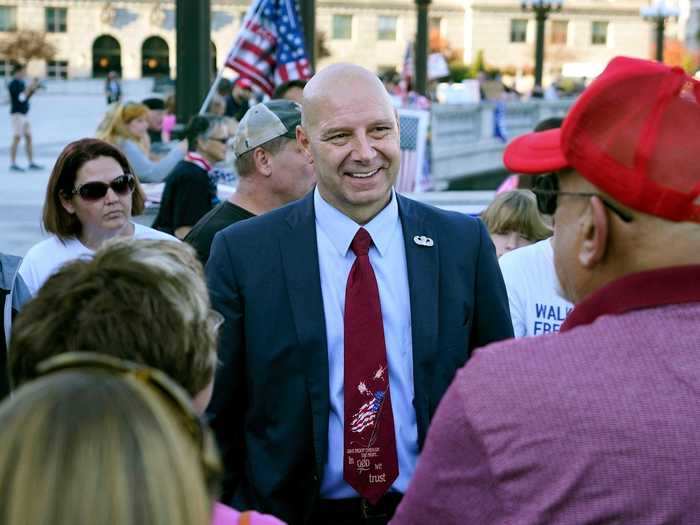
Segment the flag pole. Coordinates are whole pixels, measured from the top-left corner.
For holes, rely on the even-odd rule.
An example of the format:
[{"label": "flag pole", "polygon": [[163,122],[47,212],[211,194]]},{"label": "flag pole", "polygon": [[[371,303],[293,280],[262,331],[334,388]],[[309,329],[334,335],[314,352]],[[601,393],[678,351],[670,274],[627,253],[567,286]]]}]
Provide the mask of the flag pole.
[{"label": "flag pole", "polygon": [[210,104],[213,98],[219,83],[223,75],[225,64],[218,69],[217,75],[210,88],[207,95],[202,104],[198,113],[198,115],[203,115],[206,111]]}]

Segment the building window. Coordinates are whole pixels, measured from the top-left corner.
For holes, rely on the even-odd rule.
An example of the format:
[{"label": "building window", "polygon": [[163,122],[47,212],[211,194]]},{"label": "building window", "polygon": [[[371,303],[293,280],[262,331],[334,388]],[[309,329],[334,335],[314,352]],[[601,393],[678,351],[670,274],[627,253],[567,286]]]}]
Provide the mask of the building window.
[{"label": "building window", "polygon": [[337,40],[350,40],[352,37],[352,15],[333,15],[332,20],[332,39]]},{"label": "building window", "polygon": [[397,17],[393,16],[378,16],[378,33],[377,40],[389,40],[393,41],[396,40]]},{"label": "building window", "polygon": [[608,37],[608,22],[594,21],[592,24],[592,32],[591,43],[594,45],[606,45]]},{"label": "building window", "polygon": [[68,79],[68,61],[64,60],[51,60],[47,62],[47,77],[53,79]]},{"label": "building window", "polygon": [[522,43],[526,42],[527,26],[528,21],[524,19],[511,19],[510,38],[510,43]]},{"label": "building window", "polygon": [[16,7],[4,6],[0,6],[0,31],[4,31],[9,32],[17,30],[16,15]]},{"label": "building window", "polygon": [[166,41],[162,38],[158,36],[153,36],[146,39],[142,45],[142,77],[153,77],[158,76],[169,77],[170,73],[169,56],[169,47]]},{"label": "building window", "polygon": [[551,43],[559,45],[566,45],[568,36],[568,21],[562,20],[553,20],[551,28]]},{"label": "building window", "polygon": [[53,33],[62,33],[67,31],[67,8],[46,7],[45,10],[46,32]]}]

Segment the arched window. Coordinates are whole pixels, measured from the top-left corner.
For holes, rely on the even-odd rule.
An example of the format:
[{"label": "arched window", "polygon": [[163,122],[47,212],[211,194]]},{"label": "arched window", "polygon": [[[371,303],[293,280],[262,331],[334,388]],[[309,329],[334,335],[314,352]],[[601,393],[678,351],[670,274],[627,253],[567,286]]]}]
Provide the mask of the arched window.
[{"label": "arched window", "polygon": [[114,71],[121,77],[122,70],[121,57],[121,47],[118,41],[114,37],[107,35],[101,35],[94,40],[92,47],[92,71],[93,77],[105,77],[110,71]]},{"label": "arched window", "polygon": [[160,37],[154,36],[148,38],[143,42],[142,49],[142,77],[146,77],[163,76],[170,77],[169,50],[167,42]]}]

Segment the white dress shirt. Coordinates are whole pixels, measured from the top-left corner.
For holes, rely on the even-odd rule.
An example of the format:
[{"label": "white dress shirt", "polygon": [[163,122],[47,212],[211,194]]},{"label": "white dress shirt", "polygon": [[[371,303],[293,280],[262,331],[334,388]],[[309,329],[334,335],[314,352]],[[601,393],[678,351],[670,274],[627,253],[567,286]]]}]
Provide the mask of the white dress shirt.
[{"label": "white dress shirt", "polygon": [[[414,472],[418,453],[416,413],[413,406],[414,392],[410,301],[404,241],[396,197],[393,193],[390,203],[364,227],[373,240],[369,256],[378,284],[384,329],[399,470],[399,474],[392,486],[393,491],[405,492]],[[344,402],[343,390],[344,376],[344,308],[347,279],[356,257],[350,248],[351,241],[361,226],[326,202],[315,188],[314,196],[318,253],[329,362],[330,409],[328,431],[328,456],[321,485],[321,498],[338,498],[357,497],[358,493],[343,480]]]}]

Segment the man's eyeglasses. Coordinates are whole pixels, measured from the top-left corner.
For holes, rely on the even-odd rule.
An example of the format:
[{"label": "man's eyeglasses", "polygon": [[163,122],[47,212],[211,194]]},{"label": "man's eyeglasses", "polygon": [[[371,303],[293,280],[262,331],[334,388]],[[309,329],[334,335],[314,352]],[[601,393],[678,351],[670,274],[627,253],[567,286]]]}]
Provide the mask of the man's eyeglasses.
[{"label": "man's eyeglasses", "polygon": [[83,199],[87,201],[96,201],[102,198],[106,195],[109,188],[119,195],[125,195],[134,190],[136,183],[135,177],[130,174],[123,174],[113,179],[109,184],[97,181],[93,182],[89,182],[76,187],[70,192],[70,195],[78,195]]},{"label": "man's eyeglasses", "polygon": [[548,215],[554,215],[558,204],[558,196],[562,195],[584,197],[598,197],[609,210],[616,214],[619,218],[625,222],[632,222],[633,216],[620,208],[598,193],[582,192],[565,192],[559,190],[559,180],[557,174],[552,174],[540,176],[536,178],[532,190],[535,194],[537,203],[538,210],[543,214]]},{"label": "man's eyeglasses", "polygon": [[62,371],[88,370],[93,372],[133,378],[150,388],[163,401],[168,405],[200,452],[200,458],[208,486],[213,486],[220,480],[221,472],[218,453],[212,434],[195,411],[187,393],[164,373],[156,369],[103,354],[91,352],[67,352],[42,361],[37,367],[38,376],[43,376]]}]

